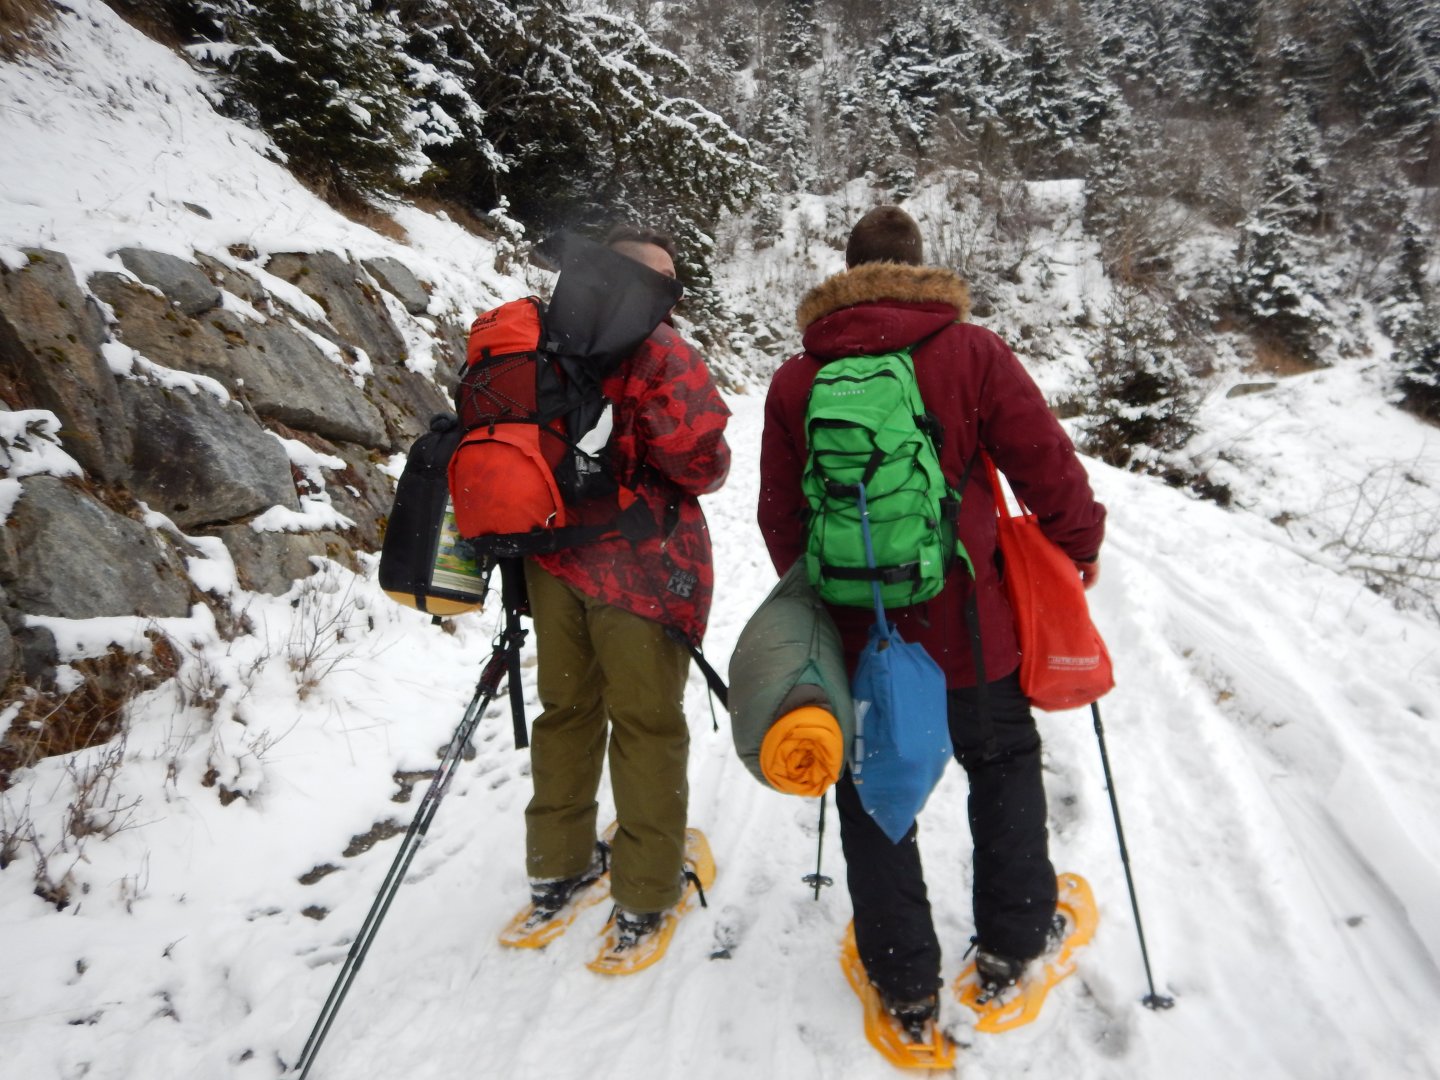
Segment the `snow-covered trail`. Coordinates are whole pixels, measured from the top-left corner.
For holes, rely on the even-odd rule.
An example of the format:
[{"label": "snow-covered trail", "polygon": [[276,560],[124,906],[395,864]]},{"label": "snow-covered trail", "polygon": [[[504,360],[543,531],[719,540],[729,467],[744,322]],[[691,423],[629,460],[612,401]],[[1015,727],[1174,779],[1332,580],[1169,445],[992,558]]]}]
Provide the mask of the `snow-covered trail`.
[{"label": "snow-covered trail", "polygon": [[[1431,1018],[1440,1002],[1440,839],[1436,835],[1440,651],[1435,630],[1295,552],[1278,529],[1092,463],[1092,480],[1112,513],[1101,584],[1091,596],[1121,683],[1101,708],[1158,990],[1176,996],[1174,1011],[1152,1014],[1138,1003],[1147,989],[1092,722],[1086,711],[1042,715],[1055,863],[1090,879],[1103,916],[1096,940],[1033,1026],[1000,1036],[975,1035],[959,1007],[948,1008],[966,1077],[1440,1077],[1440,1045]],[[270,1080],[296,1056],[398,849],[395,837],[340,853],[378,822],[403,830],[419,801],[398,802],[397,773],[430,769],[469,701],[496,617],[468,615],[444,632],[361,583],[352,593],[337,579],[330,602],[354,606],[368,626],[317,691],[300,699],[288,667],[265,658],[291,632],[287,598],[247,600],[268,640],[211,643],[206,662],[236,685],[236,722],[199,719],[164,689],[136,707],[123,790],[144,797],[140,827],[88,848],[76,880],[90,891],[62,915],[28,894],[23,861],[0,878],[0,954],[18,978],[0,982],[2,1080],[132,1080],[160,1076]],[[692,822],[708,833],[720,867],[709,909],[688,916],[663,964],[623,980],[586,971],[606,908],[591,908],[565,937],[539,953],[502,950],[494,935],[525,897],[522,814],[529,792],[527,756],[513,750],[507,706],[494,703],[355,981],[311,1076],[502,1077],[887,1077],[893,1072],[868,1046],[835,953],[850,910],[832,813],[823,869],[838,882],[816,901],[800,880],[816,862],[817,803],[772,794],[743,771],[695,673],[690,686]],[[754,523],[761,395],[732,397],[733,476],[708,503],[720,588],[706,651],[723,672],[742,624],[774,579]],[[958,972],[971,930],[964,775],[952,768],[925,811],[921,835],[948,978]],[[200,780],[206,763],[232,758],[252,773],[248,797],[225,806]],[[63,790],[64,763],[46,762],[31,790],[37,814]]]},{"label": "snow-covered trail", "polygon": [[[1433,703],[1440,672],[1431,637],[1411,635],[1383,602],[1264,539],[1264,527],[1123,474],[1092,466],[1096,487],[1113,514],[1095,613],[1115,652],[1120,685],[1101,707],[1158,989],[1177,997],[1174,1011],[1153,1014],[1138,1004],[1146,985],[1094,733],[1088,712],[1044,715],[1055,862],[1092,880],[1103,916],[1096,941],[1035,1026],[1002,1036],[973,1035],[957,1006],[948,1019],[965,1042],[963,1075],[1102,1077],[1424,1077],[1440,1075],[1440,1046],[1430,1021],[1440,1000],[1436,796],[1427,767],[1440,760]],[[886,1077],[894,1074],[868,1047],[835,954],[849,912],[833,815],[826,836],[825,869],[838,883],[815,901],[800,879],[815,863],[816,803],[768,793],[742,770],[693,677],[692,822],[708,832],[720,866],[709,909],[688,917],[663,965],[628,979],[606,979],[585,970],[605,908],[591,909],[564,938],[538,954],[500,949],[493,934],[524,896],[521,814],[529,786],[500,709],[486,723],[492,738],[451,793],[327,1044],[315,1076],[669,1077],[674,1076]],[[735,467],[726,489],[708,501],[720,583],[707,652],[722,669],[743,620],[774,579],[753,521],[761,396],[733,398]],[[964,776],[954,768],[926,808],[921,832],[948,978],[957,972],[970,934]],[[281,1048],[294,1054],[335,972],[330,963],[309,970],[296,961]],[[394,847],[379,844],[325,923],[326,934],[358,925]]]}]

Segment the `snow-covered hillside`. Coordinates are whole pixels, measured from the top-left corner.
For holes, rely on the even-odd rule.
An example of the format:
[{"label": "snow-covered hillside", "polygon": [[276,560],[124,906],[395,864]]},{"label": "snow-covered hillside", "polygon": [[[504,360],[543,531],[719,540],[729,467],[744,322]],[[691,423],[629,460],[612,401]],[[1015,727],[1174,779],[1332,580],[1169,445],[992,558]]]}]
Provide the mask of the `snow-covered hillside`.
[{"label": "snow-covered hillside", "polygon": [[[1331,543],[1364,503],[1362,480],[1386,463],[1407,463],[1422,479],[1438,475],[1435,431],[1392,409],[1361,359],[1237,399],[1218,381],[1202,412],[1200,441],[1244,508],[1226,512],[1148,479],[1088,464],[1111,521],[1093,608],[1115,658],[1119,687],[1100,704],[1157,987],[1177,1004],[1152,1014],[1093,726],[1087,712],[1043,714],[1054,861],[1092,882],[1102,917],[1096,939],[1034,1025],[1002,1036],[976,1034],[959,1005],[945,1005],[967,1078],[1440,1078],[1440,684],[1440,626],[1375,595],[1345,569],[1347,547]],[[0,1080],[259,1080],[294,1061],[396,852],[438,754],[461,717],[497,628],[496,611],[464,616],[445,630],[387,600],[372,579],[331,569],[277,599],[238,591],[223,547],[201,540],[205,579],[255,631],[227,642],[204,611],[161,627],[184,648],[180,677],[136,701],[126,740],[35,766],[0,796],[0,828],[33,822],[37,839],[0,873]],[[491,706],[311,1074],[326,1078],[881,1078],[895,1074],[868,1046],[836,956],[849,911],[832,812],[823,867],[838,883],[815,900],[800,879],[815,867],[816,803],[770,793],[745,773],[696,673],[691,680],[691,821],[708,834],[720,868],[708,909],[686,917],[663,964],[622,980],[586,971],[606,909],[597,906],[544,952],[502,950],[494,936],[525,896],[522,813],[530,784],[503,705]],[[228,245],[396,254],[397,244],[335,214],[262,157],[256,136],[210,112],[199,81],[175,55],[141,37],[95,0],[71,0],[51,56],[0,66],[0,258],[39,244],[69,253],[82,277],[127,243],[226,259]],[[705,651],[722,671],[744,621],[774,580],[754,522],[763,385],[730,396],[735,463],[727,487],[705,501],[716,543],[718,596]],[[528,289],[495,263],[496,250],[450,223],[407,207],[394,215],[409,237],[404,257],[437,285],[436,304],[464,313]],[[920,836],[949,977],[958,973],[971,930],[964,776],[951,769],[923,816]],[[60,842],[76,777],[117,753],[124,762],[106,796],[115,835]],[[76,656],[144,633],[135,619],[45,622]],[[32,892],[37,851],[73,875],[74,901],[61,912]],[[206,771],[224,761],[247,796],[223,802]],[[775,288],[770,268],[738,261],[724,280]],[[1403,486],[1382,513],[1398,529],[1408,504]],[[821,260],[791,278],[798,289],[832,267]]]}]

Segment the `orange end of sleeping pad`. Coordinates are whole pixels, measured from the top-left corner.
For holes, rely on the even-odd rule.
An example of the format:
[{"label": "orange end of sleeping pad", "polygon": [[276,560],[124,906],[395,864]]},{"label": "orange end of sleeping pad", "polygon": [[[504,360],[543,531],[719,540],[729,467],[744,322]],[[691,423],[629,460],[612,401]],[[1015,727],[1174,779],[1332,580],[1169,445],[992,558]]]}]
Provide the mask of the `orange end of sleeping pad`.
[{"label": "orange end of sleeping pad", "polygon": [[782,793],[813,797],[823,794],[838,780],[844,767],[844,745],[839,725],[833,714],[821,707],[810,705],[792,710],[775,721],[762,741],[760,763],[763,774],[771,786]]}]

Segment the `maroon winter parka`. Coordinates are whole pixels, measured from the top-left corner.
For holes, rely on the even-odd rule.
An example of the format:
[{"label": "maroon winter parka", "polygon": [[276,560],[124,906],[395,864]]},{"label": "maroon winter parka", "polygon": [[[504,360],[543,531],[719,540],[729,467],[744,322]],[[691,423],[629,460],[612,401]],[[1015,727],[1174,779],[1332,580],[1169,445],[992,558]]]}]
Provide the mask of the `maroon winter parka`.
[{"label": "maroon winter parka", "polygon": [[[808,293],[797,310],[805,351],[787,360],[774,375],[767,395],[761,451],[759,525],[778,574],[804,554],[806,502],[800,485],[807,454],[804,421],[808,396],[817,370],[828,360],[894,351],[923,341],[913,354],[917,382],[924,404],[942,427],[941,464],[948,481],[957,488],[968,464],[982,446],[1040,522],[1044,533],[1075,561],[1095,561],[1104,533],[1105,508],[1095,500],[1072,443],[1050,411],[1038,387],[998,335],[967,322],[969,299],[966,283],[947,269],[869,262],[833,276]],[[919,642],[946,673],[948,687],[974,686],[976,678],[963,608],[972,588],[976,590],[987,682],[1010,675],[1020,664],[1014,622],[997,565],[994,500],[984,468],[976,462],[962,491],[958,533],[976,568],[973,586],[961,560],[951,570],[944,590],[931,600],[888,612],[905,641]],[[874,619],[873,609],[831,606],[852,672]]]},{"label": "maroon winter parka", "polygon": [[[723,435],[730,414],[701,356],[674,330],[664,323],[601,385],[604,396],[612,405],[612,431],[606,450],[610,474],[644,503],[654,524],[653,534],[635,543],[620,537],[535,557],[543,569],[588,596],[680,630],[692,644],[699,645],[707,624],[713,589],[711,538],[697,496],[718,490],[728,474],[731,453]],[[603,505],[583,506],[574,513],[576,523],[613,520],[617,509],[609,499]]]}]

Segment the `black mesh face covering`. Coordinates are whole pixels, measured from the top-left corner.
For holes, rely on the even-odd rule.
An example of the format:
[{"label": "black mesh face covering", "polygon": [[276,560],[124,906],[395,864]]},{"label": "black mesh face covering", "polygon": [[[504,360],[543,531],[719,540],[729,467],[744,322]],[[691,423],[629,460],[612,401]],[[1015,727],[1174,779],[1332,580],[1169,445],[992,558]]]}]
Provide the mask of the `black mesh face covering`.
[{"label": "black mesh face covering", "polygon": [[[644,341],[684,293],[680,283],[604,246],[571,234],[561,234],[544,245],[552,253],[559,247],[561,272],[547,310],[548,347],[560,357],[567,376],[583,379],[582,368],[602,378]],[[582,360],[584,364],[564,362]]]}]

